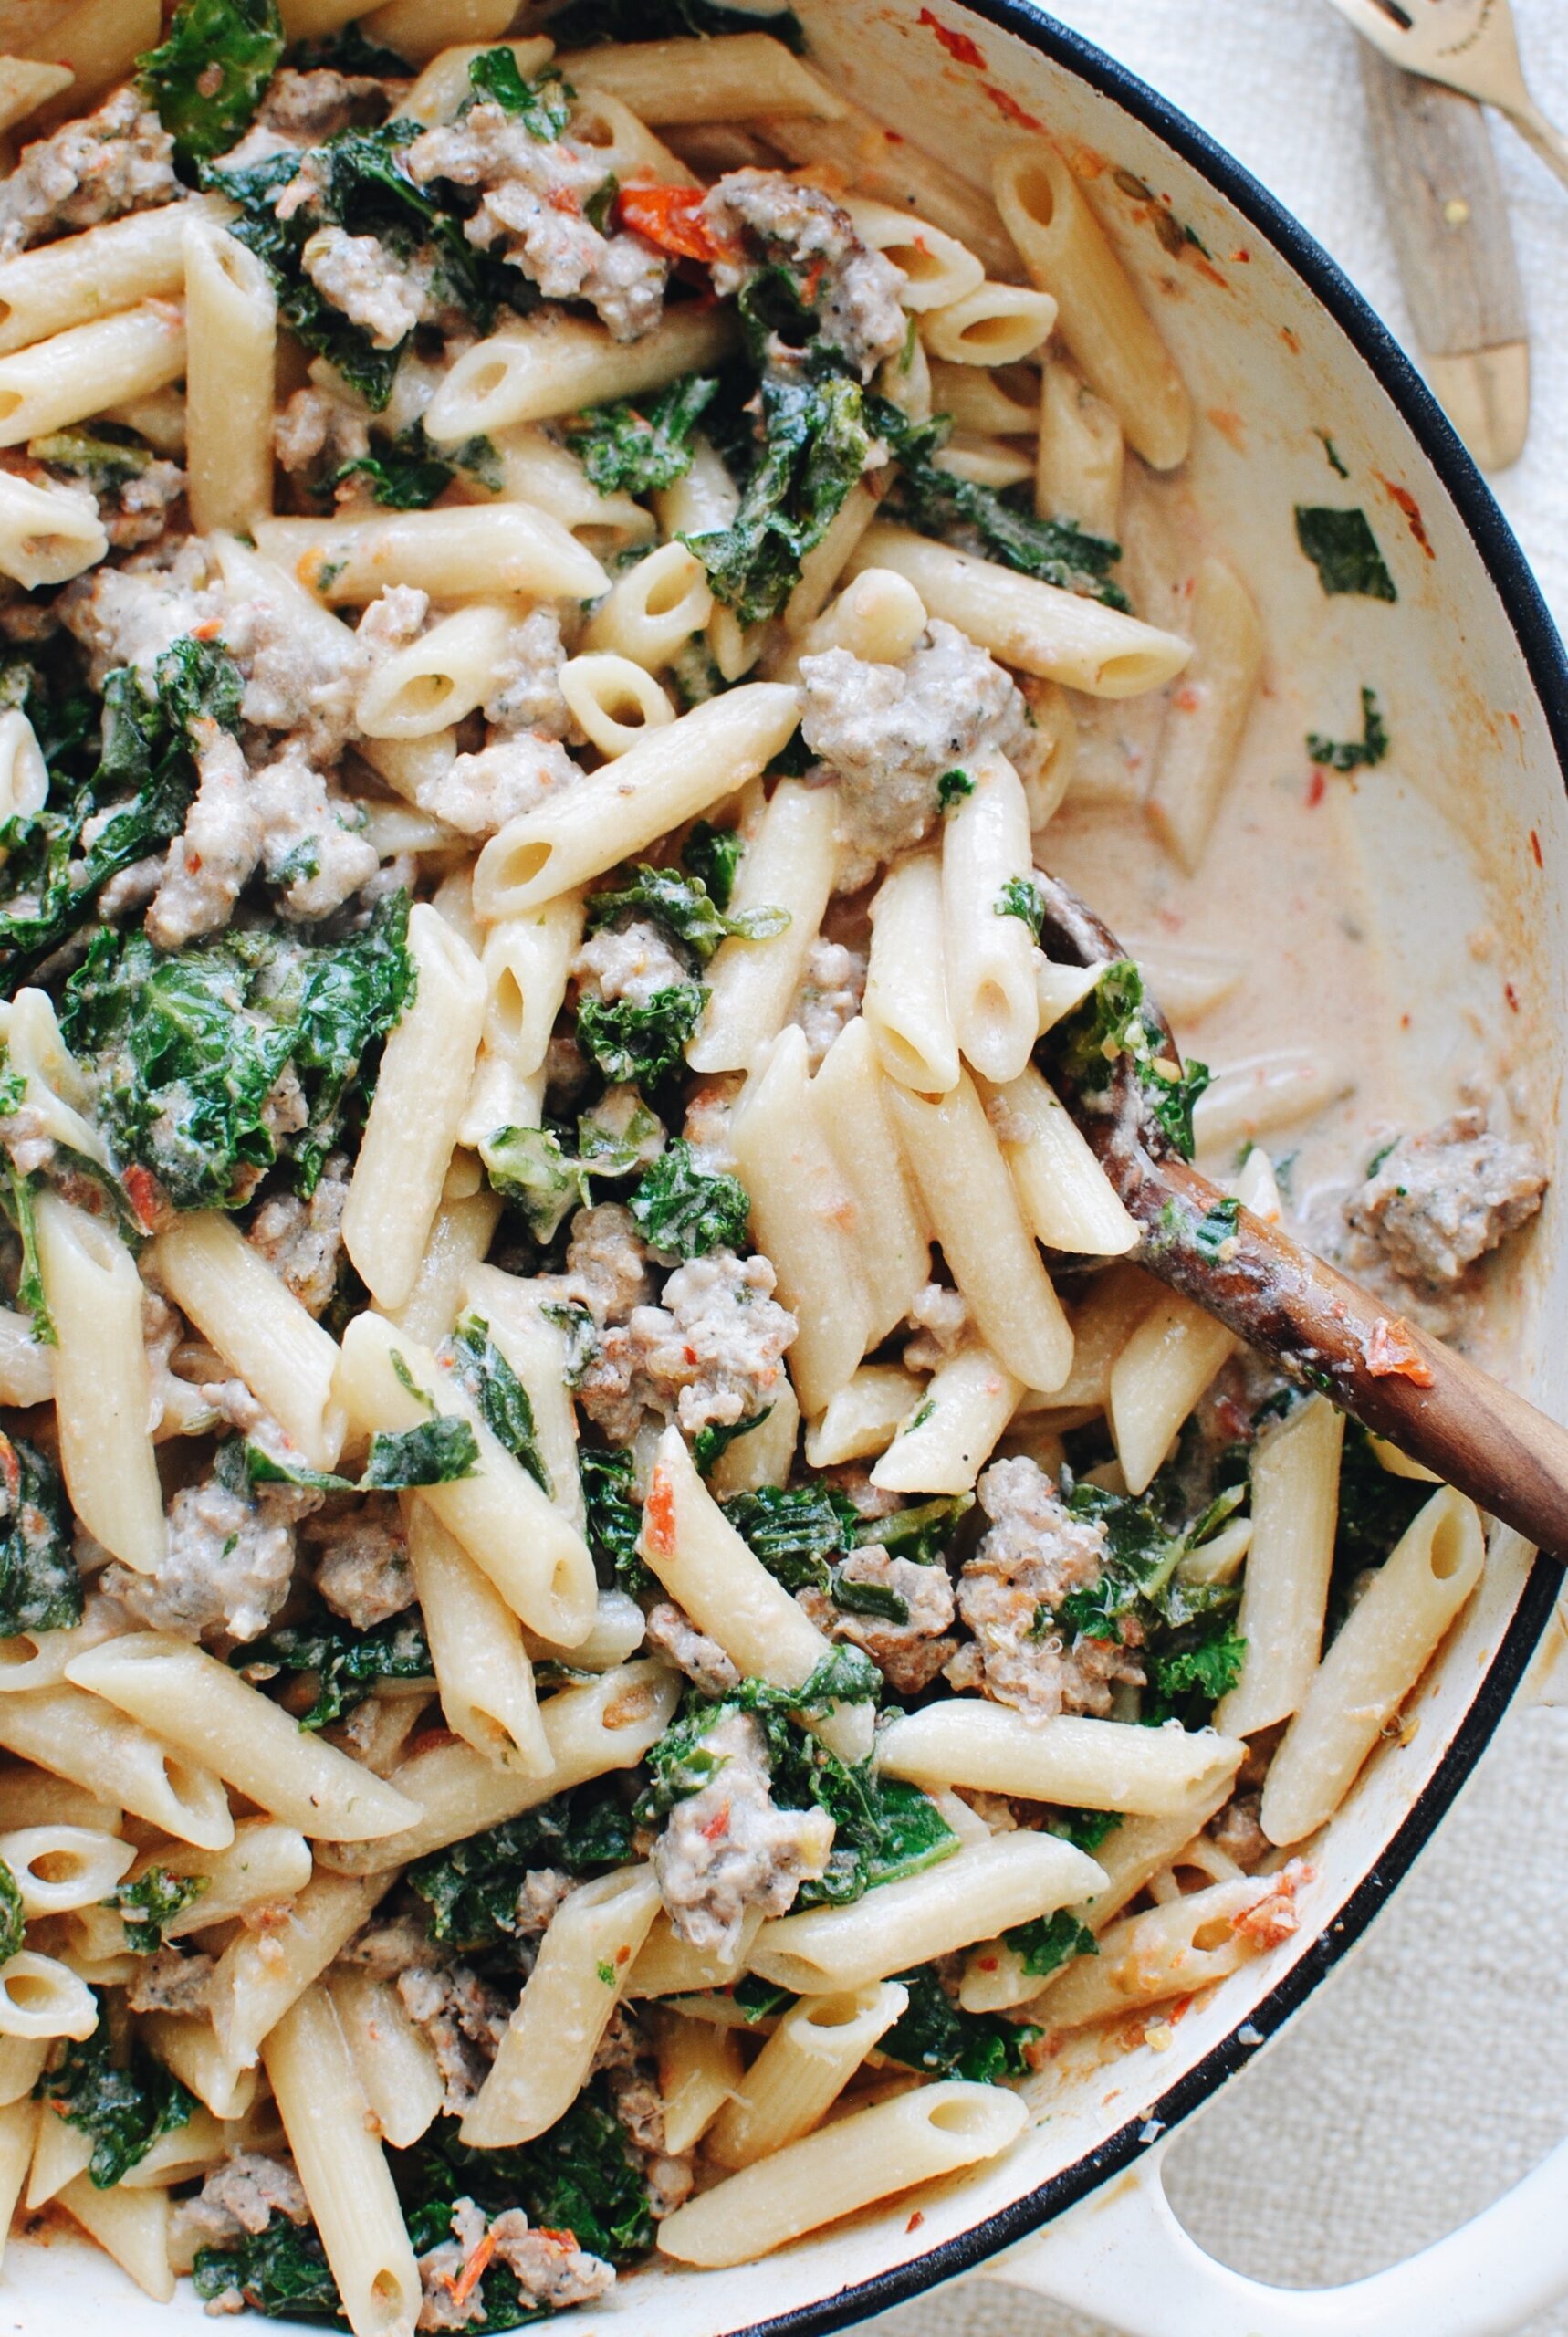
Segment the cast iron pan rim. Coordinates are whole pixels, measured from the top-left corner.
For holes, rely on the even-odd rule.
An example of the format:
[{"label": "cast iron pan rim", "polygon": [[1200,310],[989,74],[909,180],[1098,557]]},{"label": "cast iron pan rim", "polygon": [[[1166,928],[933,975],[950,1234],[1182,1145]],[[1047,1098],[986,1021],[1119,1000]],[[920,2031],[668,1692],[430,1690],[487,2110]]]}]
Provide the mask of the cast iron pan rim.
[{"label": "cast iron pan rim", "polygon": [[[1150,2140],[1193,2112],[1294,2012],[1365,1930],[1438,1826],[1495,1732],[1552,1611],[1562,1567],[1538,1556],[1506,1634],[1448,1752],[1382,1857],[1356,1887],[1331,1927],[1243,2023],[1249,2043],[1233,2031],[1149,2109],[1070,2167],[1007,2207],[911,2262],[890,2269],[807,2307],[746,2324],[735,2337],[816,2337],[899,2304],[977,2265],[1038,2229],[1133,2162]],[[1412,362],[1333,259],[1250,173],[1186,115],[1096,46],[1019,0],[961,0],[962,6],[1022,39],[1113,100],[1199,171],[1286,259],[1378,379],[1432,465],[1476,545],[1515,634],[1568,785],[1568,659],[1533,573],[1481,475]]]}]

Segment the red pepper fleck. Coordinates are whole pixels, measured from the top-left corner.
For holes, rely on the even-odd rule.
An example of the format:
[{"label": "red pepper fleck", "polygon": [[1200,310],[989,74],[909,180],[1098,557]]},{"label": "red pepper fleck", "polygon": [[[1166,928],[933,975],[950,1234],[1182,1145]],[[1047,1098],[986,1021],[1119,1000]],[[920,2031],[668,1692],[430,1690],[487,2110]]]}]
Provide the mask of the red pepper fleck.
[{"label": "red pepper fleck", "polygon": [[985,93],[1003,118],[1020,127],[1042,132],[1046,127],[1045,122],[1023,108],[1007,90],[996,86],[984,84]]},{"label": "red pepper fleck", "polygon": [[1306,797],[1306,804],[1309,809],[1316,808],[1323,800],[1326,791],[1326,780],[1324,770],[1320,767],[1314,767],[1309,783]]},{"label": "red pepper fleck", "polygon": [[726,1802],[715,1814],[701,1829],[702,1838],[710,1842],[718,1841],[727,1833],[729,1822],[729,1805]]},{"label": "red pepper fleck", "polygon": [[453,2285],[451,2294],[454,2306],[461,2306],[477,2284],[496,2252],[497,2243],[493,2231],[486,2231],[465,2262],[457,2279]]},{"label": "red pepper fleck", "polygon": [[122,1179],[123,1188],[136,1212],[140,1224],[150,1231],[156,1223],[162,1195],[158,1181],[146,1168],[135,1163],[125,1171]]},{"label": "red pepper fleck", "polygon": [[1239,247],[1230,257],[1233,263],[1241,264],[1249,264],[1251,255],[1247,247]]},{"label": "red pepper fleck", "polygon": [[983,1971],[993,1972],[998,1968],[998,1958],[993,1955],[976,1958],[977,1968]]},{"label": "red pepper fleck", "polygon": [[1379,471],[1374,473],[1391,500],[1404,514],[1412,535],[1427,559],[1436,559],[1435,550],[1427,533],[1418,504],[1409,490],[1390,481]]},{"label": "red pepper fleck", "polygon": [[566,2248],[575,2249],[578,2246],[577,2235],[572,2229],[535,2226],[534,2230],[536,2236]]},{"label": "red pepper fleck", "polygon": [[925,2220],[924,2212],[916,2208],[909,2216],[906,2223],[906,2232],[913,2232],[920,2227]]},{"label": "red pepper fleck", "polygon": [[222,620],[216,616],[203,621],[189,629],[191,638],[204,641],[214,639],[221,633]]},{"label": "red pepper fleck", "polygon": [[1280,336],[1289,349],[1294,353],[1300,353],[1301,344],[1299,339],[1291,328],[1282,326],[1280,330]]},{"label": "red pepper fleck", "polygon": [[620,224],[639,233],[658,248],[673,256],[709,263],[725,256],[726,248],[698,215],[706,194],[701,187],[632,185],[622,189],[616,202]]},{"label": "red pepper fleck", "polygon": [[644,1540],[649,1556],[672,1557],[674,1550],[674,1489],[668,1472],[662,1466],[655,1466],[644,1511]]},{"label": "red pepper fleck", "polygon": [[983,54],[972,38],[943,25],[929,8],[923,8],[917,20],[919,24],[932,30],[940,45],[956,62],[980,70],[987,69]]},{"label": "red pepper fleck", "polygon": [[1511,1011],[1517,1013],[1521,1011],[1518,996],[1512,981],[1505,981],[1503,988],[1505,1000]]},{"label": "red pepper fleck", "polygon": [[1406,1325],[1400,1318],[1377,1317],[1364,1349],[1367,1368],[1374,1377],[1401,1376],[1420,1387],[1431,1387],[1434,1376],[1429,1366],[1421,1357]]},{"label": "red pepper fleck", "polygon": [[1529,833],[1529,840],[1533,858],[1538,868],[1543,868],[1543,858],[1542,850],[1538,832],[1532,828]]}]

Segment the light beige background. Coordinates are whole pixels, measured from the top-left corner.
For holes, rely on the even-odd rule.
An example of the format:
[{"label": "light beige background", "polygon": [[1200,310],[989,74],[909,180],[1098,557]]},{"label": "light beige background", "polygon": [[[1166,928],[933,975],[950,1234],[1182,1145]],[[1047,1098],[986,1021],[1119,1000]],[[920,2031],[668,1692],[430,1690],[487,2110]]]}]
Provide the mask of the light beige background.
[{"label": "light beige background", "polygon": [[[1425,2245],[1486,2205],[1568,2132],[1568,1711],[1516,1709],[1443,1831],[1353,1956],[1270,2051],[1178,2141],[1166,2163],[1173,2203],[1196,2236],[1217,2255],[1245,2271],[1293,2287],[1343,2281],[1375,2269]],[[1379,190],[1366,142],[1353,37],[1322,0],[1059,0],[1054,14],[1114,53],[1206,126],[1307,223],[1402,337],[1409,338]],[[1563,624],[1568,623],[1568,194],[1501,124],[1493,132],[1514,217],[1535,346],[1535,416],[1526,458],[1494,486]],[[1098,2337],[1086,2323],[989,2282],[951,2287],[869,2325],[881,2337]],[[1528,69],[1546,109],[1568,126],[1568,0],[1514,0]],[[1568,2337],[1568,2300],[1519,2335]]]}]

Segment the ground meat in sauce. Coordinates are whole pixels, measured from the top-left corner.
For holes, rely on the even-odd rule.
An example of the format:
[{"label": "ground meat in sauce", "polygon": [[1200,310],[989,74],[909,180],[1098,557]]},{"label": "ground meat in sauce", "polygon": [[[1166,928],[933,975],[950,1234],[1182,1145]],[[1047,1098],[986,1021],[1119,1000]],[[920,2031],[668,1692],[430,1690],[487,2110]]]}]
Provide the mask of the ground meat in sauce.
[{"label": "ground meat in sauce", "polygon": [[299,1516],[321,1498],[282,1484],[262,1486],[247,1500],[212,1478],[177,1492],[168,1506],[168,1550],[154,1572],[138,1573],[117,1562],[106,1568],[101,1587],[149,1628],[193,1640],[214,1633],[245,1643],[264,1633],[288,1595],[296,1557],[294,1526]]},{"label": "ground meat in sauce", "polygon": [[444,2108],[447,2115],[461,2117],[475,2101],[495,2058],[510,2017],[507,2004],[476,1973],[463,1964],[428,1963],[396,1973],[395,1986],[406,2013],[424,2033],[434,2051],[445,2091]]},{"label": "ground meat in sauce", "polygon": [[722,1074],[701,1083],[687,1098],[682,1132],[684,1138],[693,1148],[694,1166],[706,1175],[737,1174],[738,1165],[732,1148],[730,1131],[733,1110],[744,1082],[741,1074]]},{"label": "ground meat in sauce", "polygon": [[490,692],[481,710],[493,731],[509,737],[520,732],[532,732],[544,739],[563,739],[572,728],[572,718],[560,688],[560,674],[565,659],[559,614],[553,609],[545,606],[533,611],[508,634],[493,669]]},{"label": "ground meat in sauce", "polygon": [[602,234],[584,214],[606,183],[603,158],[566,137],[543,141],[500,105],[486,101],[473,105],[459,121],[427,131],[405,150],[402,165],[417,185],[439,179],[480,191],[480,202],[464,226],[466,238],[481,249],[493,249],[536,284],[548,299],[585,299],[616,340],[632,340],[659,322],[669,264],[654,246],[634,233]]},{"label": "ground meat in sauce", "polygon": [[706,1787],[674,1808],[651,1854],[664,1909],[676,1934],[701,1950],[734,1951],[747,1911],[757,1907],[769,1917],[788,1913],[801,1881],[819,1877],[825,1870],[834,1834],[833,1821],[823,1809],[781,1810],[772,1801],[762,1732],[747,1713],[727,1713],[701,1741],[723,1764]]},{"label": "ground meat in sauce", "polygon": [[620,929],[606,927],[591,935],[571,960],[570,972],[583,996],[610,1002],[625,1001],[643,1008],[659,992],[688,983],[692,979],[683,960],[674,953],[659,926],[636,919]]},{"label": "ground meat in sauce", "polygon": [[366,1630],[407,1609],[414,1601],[415,1588],[399,1504],[393,1495],[371,1495],[345,1514],[315,1518],[304,1529],[304,1539],[318,1550],[315,1584],[327,1605],[360,1630]]},{"label": "ground meat in sauce", "polygon": [[275,903],[281,917],[302,922],[318,922],[338,909],[376,874],[380,858],[373,844],[352,826],[353,806],[330,794],[324,781],[291,746],[276,760],[255,772],[249,791],[261,829],[261,865],[267,883],[281,887]]},{"label": "ground meat in sauce", "polygon": [[168,523],[170,510],[185,491],[186,473],[173,461],[156,459],[110,485],[94,488],[99,514],[112,549],[130,551],[161,538]]},{"label": "ground meat in sauce", "polygon": [[1484,1114],[1469,1110],[1423,1136],[1401,1138],[1385,1157],[1365,1184],[1344,1206],[1350,1227],[1375,1241],[1396,1273],[1416,1284],[1448,1284],[1538,1211],[1549,1178],[1529,1148],[1490,1133]]},{"label": "ground meat in sauce", "polygon": [[559,743],[531,731],[519,731],[474,751],[458,754],[444,770],[419,782],[415,799],[420,808],[465,835],[487,838],[556,790],[574,784],[583,774]]},{"label": "ground meat in sauce", "polygon": [[292,2161],[255,2152],[238,2151],[207,2172],[199,2196],[174,2203],[170,2236],[179,2248],[234,2247],[244,2235],[264,2232],[275,2213],[297,2226],[308,2222],[311,2210]]},{"label": "ground meat in sauce", "polygon": [[349,127],[378,124],[385,117],[392,93],[402,86],[366,75],[348,75],[328,68],[300,71],[284,67],[274,75],[256,115],[257,122],[285,139],[308,147],[323,143]]},{"label": "ground meat in sauce", "polygon": [[437,322],[443,309],[436,293],[437,269],[433,257],[417,253],[405,262],[374,236],[353,236],[337,225],[323,225],[310,234],[300,252],[300,266],[325,301],[337,309],[380,350],[394,350],[419,324]]},{"label": "ground meat in sauce", "polygon": [[[279,466],[290,475],[305,472],[319,462],[323,469],[334,472],[345,464],[364,458],[370,451],[370,430],[364,418],[325,391],[309,384],[295,392],[277,414],[274,424],[274,447]],[[361,483],[356,479],[340,482],[339,495],[354,495]]]},{"label": "ground meat in sauce", "polygon": [[165,868],[145,923],[148,935],[157,948],[170,951],[227,925],[240,894],[259,863],[263,838],[262,820],[242,749],[235,739],[205,716],[193,727],[203,736],[196,753],[197,791],[187,812],[183,832],[171,845]]},{"label": "ground meat in sauce", "polygon": [[201,2017],[210,2011],[210,1984],[216,1965],[213,1957],[203,1954],[185,1954],[178,1947],[165,1946],[139,1960],[126,1994],[126,2008],[134,2013],[162,2012]]},{"label": "ground meat in sauce", "polygon": [[450,2214],[453,2236],[417,2258],[423,2296],[416,2324],[420,2332],[457,2331],[487,2324],[484,2276],[465,2289],[466,2273],[479,2249],[488,2249],[488,2262],[506,2268],[516,2279],[520,2302],[538,2312],[554,2312],[599,2300],[615,2285],[615,2271],[607,2262],[580,2249],[570,2233],[531,2228],[522,2208],[508,2208],[491,2222],[470,2197],[456,2200]]},{"label": "ground meat in sauce", "polygon": [[1260,1818],[1261,1797],[1258,1792],[1237,1793],[1210,1822],[1207,1831],[1218,1848],[1233,1860],[1245,1871],[1250,1871],[1268,1853],[1271,1847],[1261,1829]]},{"label": "ground meat in sauce", "polygon": [[735,254],[714,264],[714,286],[722,297],[737,292],[760,264],[782,264],[808,283],[822,341],[843,354],[865,382],[882,362],[904,349],[909,326],[899,298],[906,279],[902,270],[862,241],[849,215],[823,191],[770,170],[743,169],[720,179],[705,199],[699,215],[716,242]]},{"label": "ground meat in sauce", "polygon": [[169,203],[184,193],[174,173],[172,142],[153,110],[144,107],[137,90],[128,86],[113,92],[94,113],[69,122],[48,137],[24,147],[17,166],[0,185],[0,259],[49,237]]},{"label": "ground meat in sauce", "polygon": [[739,1683],[740,1672],[718,1643],[699,1630],[679,1606],[670,1601],[658,1601],[647,1612],[644,1633],[649,1646],[664,1655],[707,1696],[717,1698]]},{"label": "ground meat in sauce", "polygon": [[676,1269],[665,1284],[659,1306],[636,1306],[624,1326],[609,1326],[578,1393],[585,1410],[612,1441],[625,1443],[634,1437],[646,1411],[674,1418],[689,1438],[706,1426],[727,1426],[757,1416],[774,1399],[782,1374],[781,1357],[797,1333],[797,1319],[774,1301],[775,1274],[770,1262],[759,1254],[745,1260],[719,1250]]},{"label": "ground meat in sauce", "polygon": [[577,1212],[572,1220],[567,1252],[568,1294],[585,1302],[599,1326],[626,1322],[633,1310],[652,1297],[653,1288],[650,1253],[628,1209],[621,1203],[601,1203]]},{"label": "ground meat in sauce", "polygon": [[903,1349],[903,1361],[909,1370],[935,1372],[956,1352],[969,1331],[971,1321],[968,1306],[959,1292],[933,1282],[925,1285],[915,1295],[909,1307],[909,1320],[917,1326],[917,1335]]},{"label": "ground meat in sauce", "polygon": [[246,1238],[309,1313],[318,1318],[329,1303],[335,1291],[342,1247],[341,1223],[349,1192],[350,1164],[345,1154],[330,1154],[308,1202],[296,1194],[279,1194],[260,1204]]},{"label": "ground meat in sauce", "polygon": [[805,1032],[810,1070],[816,1072],[840,1033],[859,1012],[865,984],[868,960],[864,953],[821,938],[812,942],[789,1019]]},{"label": "ground meat in sauce", "polygon": [[1104,1525],[1072,1515],[1060,1500],[1048,1476],[1030,1459],[1018,1458],[996,1462],[979,1478],[977,1498],[990,1525],[961,1570],[956,1591],[957,1615],[974,1637],[946,1669],[949,1683],[961,1690],[974,1688],[1039,1720],[1064,1712],[1104,1715],[1110,1709],[1113,1684],[1142,1684],[1144,1674],[1126,1647],[1115,1642],[1080,1639],[1070,1648],[1049,1625],[1036,1636],[1037,1618],[1054,1611],[1070,1590],[1091,1586],[1099,1578],[1105,1552]]},{"label": "ground meat in sauce", "polygon": [[797,1593],[798,1601],[825,1635],[854,1644],[870,1655],[895,1692],[910,1696],[923,1692],[957,1651],[958,1641],[948,1634],[956,1615],[953,1585],[943,1565],[926,1565],[869,1548],[852,1553],[841,1568],[842,1578],[887,1589],[903,1599],[908,1610],[905,1621],[861,1614],[840,1608],[821,1590],[809,1588]]},{"label": "ground meat in sauce", "polygon": [[801,658],[802,738],[839,780],[839,828],[847,860],[837,883],[840,892],[858,889],[883,862],[923,839],[939,814],[938,781],[986,744],[1017,759],[1026,752],[1030,732],[1025,701],[1004,669],[958,629],[936,618],[903,665],[867,663],[839,648]]}]

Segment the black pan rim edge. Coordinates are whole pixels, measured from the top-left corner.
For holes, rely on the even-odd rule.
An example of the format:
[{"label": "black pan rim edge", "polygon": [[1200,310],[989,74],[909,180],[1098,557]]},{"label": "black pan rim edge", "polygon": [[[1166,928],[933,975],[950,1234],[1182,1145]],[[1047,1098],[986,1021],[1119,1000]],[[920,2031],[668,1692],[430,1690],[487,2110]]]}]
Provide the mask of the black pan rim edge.
[{"label": "black pan rim edge", "polygon": [[[1362,1935],[1445,1817],[1500,1722],[1552,1611],[1562,1567],[1542,1556],[1535,1560],[1504,1637],[1447,1754],[1381,1858],[1357,1885],[1331,1927],[1247,2018],[1248,2044],[1233,2031],[1158,2101],[1067,2170],[1007,2207],[909,2262],[889,2268],[808,2307],[737,2325],[731,2337],[816,2337],[891,2309],[977,2267],[1039,2229],[1134,2161],[1150,2143],[1191,2114],[1286,2021]],[[1105,52],[1023,0],[957,0],[963,9],[1020,38],[1114,101],[1202,173],[1280,253],[1344,334],[1399,410],[1471,536],[1514,632],[1568,788],[1568,656],[1524,553],[1471,457],[1410,359],[1324,247],[1225,149],[1162,96]]]}]

